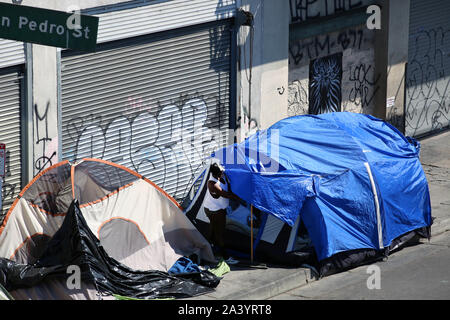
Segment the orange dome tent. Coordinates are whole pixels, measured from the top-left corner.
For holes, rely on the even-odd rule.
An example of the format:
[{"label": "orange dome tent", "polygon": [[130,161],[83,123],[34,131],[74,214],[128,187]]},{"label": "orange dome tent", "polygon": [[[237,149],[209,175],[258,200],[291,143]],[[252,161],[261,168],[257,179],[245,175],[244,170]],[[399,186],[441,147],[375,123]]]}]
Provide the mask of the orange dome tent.
[{"label": "orange dome tent", "polygon": [[[75,164],[63,161],[48,168],[35,177],[21,192],[9,210],[0,228],[0,256],[17,263],[32,265],[38,260],[46,249],[48,243],[63,224],[69,208],[76,199],[82,215],[91,232],[96,236],[107,255],[133,270],[152,270],[167,272],[178,259],[194,255],[203,261],[216,262],[208,241],[197,230],[183,213],[179,204],[167,193],[145,177],[121,165],[98,159],[86,158]],[[95,284],[82,282],[80,290],[72,290],[67,287],[65,280],[49,279],[29,288],[21,288],[10,292],[15,299],[98,299]]]}]

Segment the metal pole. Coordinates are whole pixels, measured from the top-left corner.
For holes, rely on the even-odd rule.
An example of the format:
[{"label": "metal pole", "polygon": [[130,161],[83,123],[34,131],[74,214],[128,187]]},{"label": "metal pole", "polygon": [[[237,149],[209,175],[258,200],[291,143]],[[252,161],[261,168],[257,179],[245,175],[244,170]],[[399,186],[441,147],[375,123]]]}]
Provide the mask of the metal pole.
[{"label": "metal pole", "polygon": [[253,263],[253,207],[251,204],[251,220],[250,224],[251,232],[251,263]]}]

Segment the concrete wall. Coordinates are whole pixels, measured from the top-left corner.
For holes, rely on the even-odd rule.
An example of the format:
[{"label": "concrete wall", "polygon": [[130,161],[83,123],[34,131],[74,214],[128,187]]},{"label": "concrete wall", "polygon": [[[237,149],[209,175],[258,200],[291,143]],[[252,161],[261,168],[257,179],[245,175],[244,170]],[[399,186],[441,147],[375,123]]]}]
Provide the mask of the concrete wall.
[{"label": "concrete wall", "polygon": [[58,103],[57,90],[58,86],[57,75],[57,53],[56,48],[47,46],[33,44],[32,47],[32,100],[30,102],[32,106],[33,133],[32,142],[32,163],[33,167],[30,173],[33,176],[37,174],[44,169],[58,162]]},{"label": "concrete wall", "polygon": [[289,4],[291,15],[291,23],[311,21],[312,19],[325,18],[336,14],[340,14],[359,8],[364,7],[375,2],[374,0],[338,0],[340,1],[332,0],[283,0],[289,2]]},{"label": "concrete wall", "polygon": [[261,102],[262,111],[260,119],[260,124],[262,128],[267,128],[279,120],[287,117],[287,98],[288,76],[288,46],[289,24],[285,22],[289,16],[289,11],[287,2],[283,1],[269,1],[264,2],[264,24],[262,30],[264,36],[263,43],[263,66],[261,82]]},{"label": "concrete wall", "polygon": [[[239,69],[238,82],[238,123],[237,140],[241,141],[259,129],[264,129],[287,116],[288,56],[289,10],[288,1],[254,0],[246,0],[241,2],[241,9],[252,13],[254,17],[253,33],[253,49],[252,44],[250,27],[246,26],[240,27],[238,34]],[[250,54],[252,50],[252,61],[250,61]],[[251,90],[248,89],[251,81]],[[252,96],[249,102],[249,95]]]},{"label": "concrete wall", "polygon": [[341,111],[347,111],[371,114],[375,108],[374,97],[379,89],[379,78],[375,70],[374,32],[364,26],[360,26],[305,39],[295,43],[291,43],[289,49],[289,88],[288,115],[308,114],[309,101],[309,76],[310,62],[315,59],[325,57],[337,53],[342,53]]},{"label": "concrete wall", "polygon": [[[288,115],[307,114],[309,106],[310,64],[313,60],[329,56],[335,54],[342,53],[342,76],[340,88],[341,96],[340,111],[347,111],[360,113],[373,114],[376,108],[375,97],[379,94],[380,84],[380,76],[375,63],[375,31],[368,29],[365,24],[343,29],[339,28],[335,31],[295,41],[289,42],[289,60]],[[373,3],[375,1],[343,1],[340,7],[336,7],[336,2],[324,0],[319,0],[306,4],[302,1],[290,0],[291,23],[306,22],[318,17],[326,17],[363,7]],[[310,25],[305,25],[304,28],[315,28]]]},{"label": "concrete wall", "polygon": [[[408,58],[408,45],[410,0],[401,0],[395,1],[383,0],[373,1],[342,1],[339,13],[376,3],[381,9],[381,29],[368,29],[366,24],[333,32],[294,42],[289,43],[289,92],[288,111],[289,115],[304,114],[308,113],[309,99],[309,65],[311,60],[323,57],[338,52],[342,52],[342,75],[341,90],[342,96],[341,111],[347,111],[370,114],[382,119],[386,119],[404,133],[405,68]],[[331,1],[323,0],[317,0],[307,4],[298,0],[290,0],[292,22],[299,21],[304,22],[317,17],[324,17],[335,14],[337,10],[333,6]]]},{"label": "concrete wall", "polygon": [[373,115],[389,122],[402,132],[405,133],[405,79],[406,65],[408,60],[409,20],[410,0],[401,0],[395,1],[381,0],[377,2],[381,9],[381,29],[375,31],[375,45],[376,49],[375,54],[375,62],[380,79],[380,84],[379,93],[375,98],[376,107],[374,111]]},{"label": "concrete wall", "polygon": [[388,58],[387,65],[386,100],[386,120],[398,128],[400,131],[405,132],[404,122],[405,98],[405,80],[406,64],[408,60],[408,49],[409,37],[405,36],[409,34],[409,14],[404,14],[410,11],[410,0],[398,0],[389,2],[389,9],[388,42],[387,54]]}]

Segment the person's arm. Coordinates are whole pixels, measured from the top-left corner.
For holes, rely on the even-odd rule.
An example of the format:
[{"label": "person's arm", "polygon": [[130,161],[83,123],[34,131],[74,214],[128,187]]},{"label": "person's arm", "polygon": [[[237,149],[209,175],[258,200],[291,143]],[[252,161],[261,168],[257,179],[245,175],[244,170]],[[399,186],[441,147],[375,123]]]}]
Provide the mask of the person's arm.
[{"label": "person's arm", "polygon": [[221,188],[219,183],[215,183],[214,181],[208,181],[208,188],[212,196],[217,199],[217,198],[221,197],[220,196],[225,198],[237,200],[239,201],[239,197],[237,197],[234,193],[226,191]]}]

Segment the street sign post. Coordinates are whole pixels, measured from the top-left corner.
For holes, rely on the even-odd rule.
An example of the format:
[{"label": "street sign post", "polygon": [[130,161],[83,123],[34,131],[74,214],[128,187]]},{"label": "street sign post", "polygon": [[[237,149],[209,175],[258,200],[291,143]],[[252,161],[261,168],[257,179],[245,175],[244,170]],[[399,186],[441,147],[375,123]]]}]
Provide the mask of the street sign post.
[{"label": "street sign post", "polygon": [[[60,11],[4,3],[0,3],[0,38],[8,39],[51,46],[86,51],[95,51],[96,46],[99,18],[94,16],[82,15],[78,13],[71,13]],[[79,22],[75,26],[73,22],[74,17]]]}]

